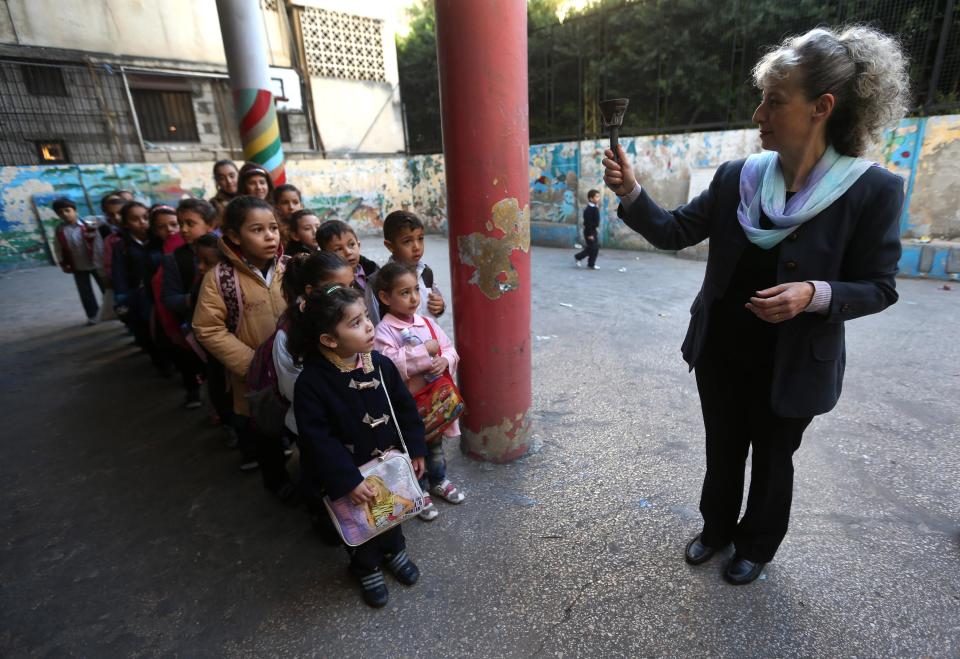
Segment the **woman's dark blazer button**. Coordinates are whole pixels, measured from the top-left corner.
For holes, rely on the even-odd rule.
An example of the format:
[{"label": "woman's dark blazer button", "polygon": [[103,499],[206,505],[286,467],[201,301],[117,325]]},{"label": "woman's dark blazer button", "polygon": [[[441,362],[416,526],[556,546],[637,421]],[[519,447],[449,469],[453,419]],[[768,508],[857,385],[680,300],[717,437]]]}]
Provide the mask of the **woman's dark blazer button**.
[{"label": "woman's dark blazer button", "polygon": [[788,236],[788,239],[792,241],[796,241],[798,238],[798,231],[795,231]]},{"label": "woman's dark blazer button", "polygon": [[797,267],[797,263],[794,261],[789,261],[785,263],[785,266],[787,270],[793,270]]}]

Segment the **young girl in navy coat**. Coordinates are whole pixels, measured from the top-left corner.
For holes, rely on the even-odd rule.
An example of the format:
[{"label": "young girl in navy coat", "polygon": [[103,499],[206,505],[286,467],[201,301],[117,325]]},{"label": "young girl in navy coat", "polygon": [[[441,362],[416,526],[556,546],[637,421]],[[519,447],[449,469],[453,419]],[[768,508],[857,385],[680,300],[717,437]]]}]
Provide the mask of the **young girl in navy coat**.
[{"label": "young girl in navy coat", "polygon": [[[418,415],[415,403],[392,361],[373,351],[374,333],[361,292],[341,285],[333,285],[323,290],[314,290],[306,298],[289,310],[291,323],[286,345],[295,360],[304,362],[303,370],[295,385],[294,410],[301,441],[309,444],[316,471],[332,500],[348,495],[355,506],[372,502],[377,493],[363,478],[358,468],[389,448],[401,448],[387,399],[389,394],[418,478],[424,474],[426,449],[423,424]],[[388,594],[381,568],[382,563],[403,585],[413,585],[419,578],[419,569],[407,556],[403,534],[399,525],[356,548],[348,548],[351,571],[361,584],[365,602],[374,607],[385,606]]]}]

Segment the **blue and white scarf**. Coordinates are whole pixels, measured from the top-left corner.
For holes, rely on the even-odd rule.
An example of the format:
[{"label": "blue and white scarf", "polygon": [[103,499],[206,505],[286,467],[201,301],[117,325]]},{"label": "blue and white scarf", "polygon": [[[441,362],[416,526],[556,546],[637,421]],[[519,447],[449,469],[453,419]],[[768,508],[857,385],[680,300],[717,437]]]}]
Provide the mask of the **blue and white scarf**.
[{"label": "blue and white scarf", "polygon": [[[737,213],[739,221],[748,239],[763,249],[772,249],[800,225],[818,215],[847,191],[874,163],[866,159],[840,155],[832,146],[828,146],[822,157],[810,173],[803,187],[787,201],[786,188],[778,154],[774,152],[765,152],[748,156],[741,172],[739,185],[740,193],[740,202]],[[775,227],[771,229],[760,228],[761,210]]]}]

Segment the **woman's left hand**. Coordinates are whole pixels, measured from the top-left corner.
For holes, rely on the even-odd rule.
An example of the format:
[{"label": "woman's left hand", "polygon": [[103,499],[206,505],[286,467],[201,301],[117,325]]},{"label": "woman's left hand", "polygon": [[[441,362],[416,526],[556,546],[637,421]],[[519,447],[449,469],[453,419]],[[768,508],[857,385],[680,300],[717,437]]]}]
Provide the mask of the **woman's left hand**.
[{"label": "woman's left hand", "polygon": [[815,292],[814,285],[809,282],[790,282],[757,292],[755,297],[751,297],[749,301],[745,306],[759,318],[770,323],[780,323],[791,319],[804,311],[809,305]]}]

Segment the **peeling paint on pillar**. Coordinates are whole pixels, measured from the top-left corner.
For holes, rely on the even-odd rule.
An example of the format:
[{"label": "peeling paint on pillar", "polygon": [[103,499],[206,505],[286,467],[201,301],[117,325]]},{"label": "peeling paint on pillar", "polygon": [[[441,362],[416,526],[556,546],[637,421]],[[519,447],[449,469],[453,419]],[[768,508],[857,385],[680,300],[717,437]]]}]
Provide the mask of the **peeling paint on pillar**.
[{"label": "peeling paint on pillar", "polygon": [[476,268],[468,283],[478,286],[487,298],[494,300],[520,286],[519,274],[509,258],[516,249],[529,254],[530,238],[529,204],[521,209],[517,198],[507,198],[495,203],[491,210],[491,218],[486,224],[487,232],[499,232],[499,235],[487,235],[477,232],[456,238],[460,264]]},{"label": "peeling paint on pillar", "polygon": [[472,437],[469,444],[461,443],[464,452],[470,457],[496,463],[506,463],[524,456],[529,450],[529,446],[526,440],[530,434],[530,419],[528,413],[520,413],[512,418],[504,418],[500,424],[483,428],[478,432],[471,433]]}]

